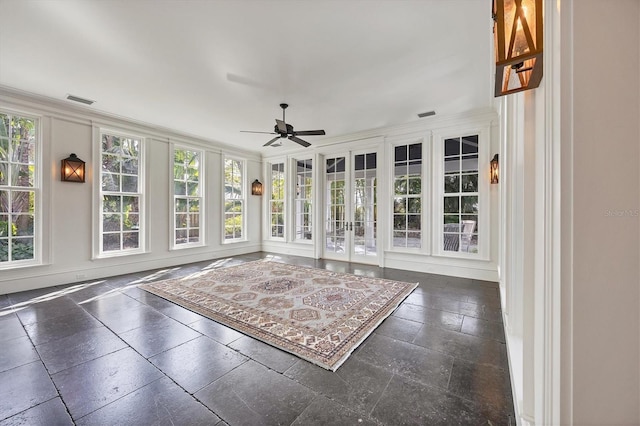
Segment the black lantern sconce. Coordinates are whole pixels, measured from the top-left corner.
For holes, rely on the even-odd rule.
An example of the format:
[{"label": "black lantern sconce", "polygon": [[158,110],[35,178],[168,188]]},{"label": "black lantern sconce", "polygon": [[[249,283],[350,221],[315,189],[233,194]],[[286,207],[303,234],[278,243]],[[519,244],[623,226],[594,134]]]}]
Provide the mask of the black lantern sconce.
[{"label": "black lantern sconce", "polygon": [[543,33],[542,0],[493,0],[494,42],[496,57],[495,88],[496,97],[539,87],[543,73]]},{"label": "black lantern sconce", "polygon": [[85,183],[85,162],[77,157],[73,152],[68,158],[61,160],[61,181],[74,182]]},{"label": "black lantern sconce", "polygon": [[263,186],[261,182],[257,179],[252,183],[251,190],[252,195],[256,195],[261,196],[263,193]]},{"label": "black lantern sconce", "polygon": [[498,184],[499,182],[499,165],[498,154],[495,154],[493,158],[490,163],[490,180],[491,184]]}]

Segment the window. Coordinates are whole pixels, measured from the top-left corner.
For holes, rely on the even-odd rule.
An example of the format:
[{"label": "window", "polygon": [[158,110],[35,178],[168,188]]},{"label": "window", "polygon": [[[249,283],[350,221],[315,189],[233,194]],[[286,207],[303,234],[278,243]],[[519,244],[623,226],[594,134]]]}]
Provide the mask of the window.
[{"label": "window", "polygon": [[202,183],[202,161],[203,155],[201,151],[192,150],[174,147],[173,154],[173,175],[174,183],[173,187],[174,197],[174,228],[173,232],[174,238],[174,247],[183,247],[203,244],[203,239],[201,223],[202,217],[202,209],[204,205]]},{"label": "window", "polygon": [[100,215],[100,232],[99,255],[113,255],[142,252],[144,248],[143,239],[141,235],[143,227],[143,181],[142,177],[143,155],[143,140],[140,138],[101,132]]},{"label": "window", "polygon": [[420,248],[422,244],[421,218],[422,208],[422,143],[396,146],[394,150],[394,189],[393,212],[393,234],[392,243],[393,247],[408,248]]},{"label": "window", "polygon": [[295,240],[311,240],[313,236],[312,231],[312,202],[313,198],[312,189],[312,158],[305,160],[294,160],[296,171],[296,181],[294,207],[295,223],[294,227],[295,233]]},{"label": "window", "polygon": [[38,123],[36,119],[8,114],[0,113],[0,268],[8,267],[35,262],[39,260],[40,243],[37,230],[40,219],[40,195],[38,146],[37,137],[39,133]]},{"label": "window", "polygon": [[443,237],[443,250],[451,252],[461,252],[478,253],[478,214],[479,210],[478,183],[478,135],[444,139],[444,182]]},{"label": "window", "polygon": [[244,174],[244,161],[236,159],[225,157],[224,162],[224,239],[225,242],[239,241],[244,239],[244,199],[245,195]]},{"label": "window", "polygon": [[270,211],[271,237],[276,238],[284,238],[285,210],[285,176],[284,163],[271,164],[271,184]]}]

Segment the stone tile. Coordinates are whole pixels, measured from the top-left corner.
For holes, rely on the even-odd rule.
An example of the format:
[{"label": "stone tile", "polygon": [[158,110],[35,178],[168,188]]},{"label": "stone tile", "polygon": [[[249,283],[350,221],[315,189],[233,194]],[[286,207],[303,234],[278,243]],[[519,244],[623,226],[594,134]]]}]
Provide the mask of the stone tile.
[{"label": "stone tile", "polygon": [[50,375],[66,369],[100,357],[127,347],[126,343],[105,327],[101,326],[99,327],[80,331],[72,335],[37,346],[36,348],[48,370]]},{"label": "stone tile", "polygon": [[60,398],[56,397],[13,416],[0,422],[0,426],[16,426],[20,425],[31,426],[73,426],[74,424]]},{"label": "stone tile", "polygon": [[335,373],[302,360],[298,361],[295,365],[285,372],[285,376],[289,377],[301,384],[343,405],[356,412],[368,414],[379,399],[393,374],[387,369],[364,362],[352,356]]},{"label": "stone tile", "polygon": [[480,294],[466,294],[466,301],[470,303],[474,303],[480,305],[485,305],[494,309],[500,309],[501,305],[499,297],[496,297],[492,295]]},{"label": "stone tile", "polygon": [[244,336],[239,339],[232,342],[228,346],[235,349],[254,360],[280,373],[284,372],[299,360],[299,358],[286,352],[271,346],[248,336]]},{"label": "stone tile", "polygon": [[141,303],[132,307],[125,307],[117,309],[113,308],[109,310],[103,310],[96,312],[91,313],[110,329],[116,333],[123,333],[144,326],[152,326],[157,325],[168,319],[165,315],[150,307]]},{"label": "stone tile", "polygon": [[81,310],[68,315],[58,316],[49,320],[26,325],[25,329],[36,346],[72,335],[78,332],[103,326],[100,322],[86,312]]},{"label": "stone tile", "polygon": [[214,425],[218,424],[221,419],[165,376],[109,404],[78,420],[77,425],[179,425],[183,426]]},{"label": "stone tile", "polygon": [[0,373],[0,413],[0,419],[5,419],[58,396],[56,389],[43,365],[40,361],[36,361]]},{"label": "stone tile", "polygon": [[225,345],[230,343],[243,337],[244,335],[226,326],[209,319],[202,319],[199,321],[188,324],[190,327],[207,336]]},{"label": "stone tile", "polygon": [[455,360],[453,368],[449,388],[451,393],[476,403],[480,408],[483,414],[493,422],[497,424],[507,424],[514,417],[509,374],[507,370],[489,365],[476,364],[460,360]]},{"label": "stone tile", "polygon": [[239,424],[253,425],[264,424],[291,424],[306,408],[316,396],[314,392],[290,379],[253,361],[248,361],[195,394],[198,399],[228,423],[232,425]]},{"label": "stone tile", "polygon": [[193,339],[203,335],[186,326],[168,317],[162,320],[146,323],[139,327],[124,333],[119,336],[138,352],[147,358],[165,351]]},{"label": "stone tile", "polygon": [[8,294],[8,298],[10,299],[11,303],[15,305],[17,304],[24,305],[35,302],[52,297],[60,293],[60,290],[54,287],[46,287],[48,288],[43,288],[19,292],[13,293]]},{"label": "stone tile", "polygon": [[292,424],[292,426],[325,425],[353,425],[374,426],[379,424],[365,415],[352,411],[335,401],[333,401],[322,396],[317,396],[313,401]]},{"label": "stone tile", "polygon": [[16,313],[24,325],[32,324],[37,322],[48,321],[56,317],[77,313],[83,311],[74,301],[64,296],[53,298],[53,299],[31,304],[22,309],[16,311]]},{"label": "stone tile", "polygon": [[0,309],[2,309],[7,308],[12,305],[12,303],[9,298],[8,295],[4,294],[0,295]]},{"label": "stone tile", "polygon": [[27,336],[23,336],[2,343],[2,348],[0,351],[0,372],[4,371],[26,364],[39,360],[39,356],[30,340]]},{"label": "stone tile", "polygon": [[415,345],[397,340],[381,335],[373,334],[359,352],[351,356],[360,360],[427,385],[443,388],[447,388],[453,362],[453,357]]},{"label": "stone tile", "polygon": [[79,284],[73,286],[65,289],[65,293],[68,298],[80,304],[88,303],[92,300],[107,297],[119,291],[112,287],[102,280]]},{"label": "stone tile", "polygon": [[201,336],[177,347],[162,353],[149,360],[173,380],[190,393],[195,392],[231,371],[248,360],[246,357],[227,347],[216,342],[205,336]]},{"label": "stone tile", "polygon": [[104,283],[111,287],[116,288],[120,288],[125,287],[136,284],[141,282],[142,278],[147,273],[140,272],[142,273],[127,274],[109,277],[104,279]]},{"label": "stone tile", "polygon": [[404,319],[398,317],[390,316],[379,326],[375,329],[375,333],[387,336],[399,340],[411,343],[424,324],[417,322]]},{"label": "stone tile", "polygon": [[472,402],[448,393],[443,390],[435,388],[398,376],[394,376],[371,414],[372,418],[385,425],[440,425],[444,426],[457,425],[490,425],[480,409]]},{"label": "stone tile", "polygon": [[488,321],[476,318],[465,316],[460,332],[476,336],[495,340],[499,342],[505,343],[504,327],[501,322]]},{"label": "stone tile", "polygon": [[131,349],[127,348],[70,368],[51,376],[67,406],[72,418],[76,420],[144,386],[161,377],[162,373]]},{"label": "stone tile", "polygon": [[417,334],[413,343],[435,351],[441,352],[454,357],[481,364],[488,364],[504,368],[507,364],[506,344],[491,339],[487,339],[467,334],[425,325]]},{"label": "stone tile", "polygon": [[18,317],[15,313],[8,311],[4,311],[2,316],[0,316],[0,342],[2,342],[20,337],[28,336],[23,326]]},{"label": "stone tile", "polygon": [[97,317],[111,313],[138,308],[145,306],[144,304],[118,291],[119,292],[108,292],[80,304],[86,311]]},{"label": "stone tile", "polygon": [[412,304],[404,303],[391,315],[394,317],[401,318],[417,322],[431,324],[444,328],[459,331],[463,320],[463,315],[429,308]]},{"label": "stone tile", "polygon": [[194,322],[202,320],[203,316],[191,311],[176,304],[153,294],[145,291],[145,295],[141,296],[138,300],[152,307],[162,313],[184,324],[190,324]]}]

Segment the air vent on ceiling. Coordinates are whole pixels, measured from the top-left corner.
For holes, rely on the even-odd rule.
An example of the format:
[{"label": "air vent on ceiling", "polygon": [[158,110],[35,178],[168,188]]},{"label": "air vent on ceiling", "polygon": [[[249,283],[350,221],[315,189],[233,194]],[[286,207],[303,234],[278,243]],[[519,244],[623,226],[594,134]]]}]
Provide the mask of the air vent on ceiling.
[{"label": "air vent on ceiling", "polygon": [[436,114],[435,111],[430,111],[426,112],[420,113],[418,115],[419,118],[422,118],[435,115]]},{"label": "air vent on ceiling", "polygon": [[72,95],[68,94],[66,98],[66,99],[84,104],[89,105],[93,104],[95,101],[87,99]]}]

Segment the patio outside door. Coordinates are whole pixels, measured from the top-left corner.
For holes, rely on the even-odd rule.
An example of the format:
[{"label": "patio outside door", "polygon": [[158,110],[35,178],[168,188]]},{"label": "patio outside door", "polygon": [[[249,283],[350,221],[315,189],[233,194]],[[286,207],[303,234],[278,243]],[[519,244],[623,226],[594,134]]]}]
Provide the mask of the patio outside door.
[{"label": "patio outside door", "polygon": [[325,156],[324,173],[325,177],[324,248],[324,258],[373,264],[378,264],[377,219],[377,152],[353,151],[344,154],[329,156]]}]

